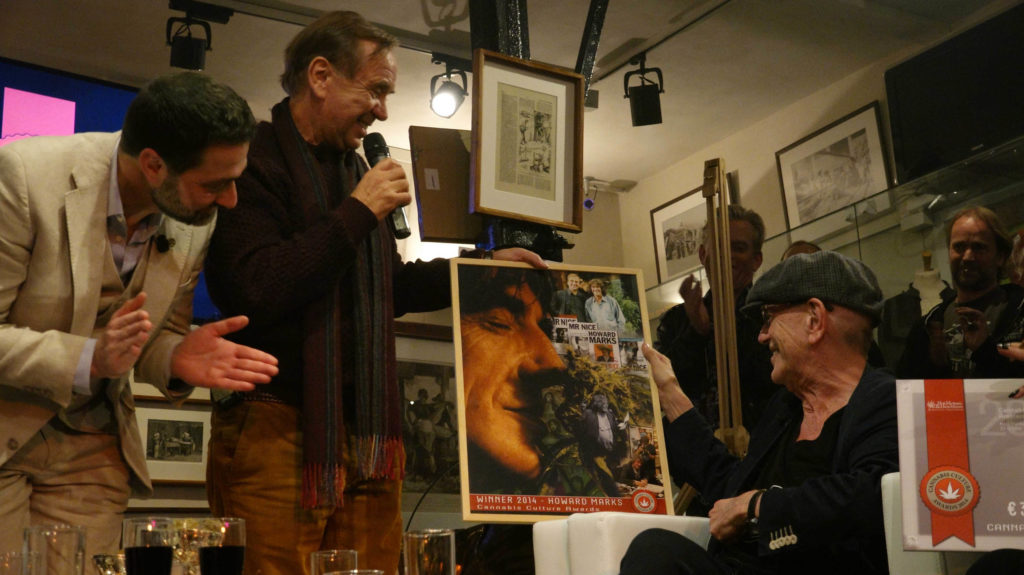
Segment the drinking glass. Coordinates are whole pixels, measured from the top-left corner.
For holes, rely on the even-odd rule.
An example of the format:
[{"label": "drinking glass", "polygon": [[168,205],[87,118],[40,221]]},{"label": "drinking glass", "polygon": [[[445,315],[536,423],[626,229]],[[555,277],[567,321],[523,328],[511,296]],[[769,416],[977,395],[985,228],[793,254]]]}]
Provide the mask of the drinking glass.
[{"label": "drinking glass", "polygon": [[116,554],[97,554],[92,557],[95,568],[98,575],[126,575],[124,553]]},{"label": "drinking glass", "polygon": [[310,554],[311,571],[311,575],[326,575],[329,573],[352,570],[358,568],[357,551],[349,549],[337,549],[333,550],[325,550],[315,551]]},{"label": "drinking glass", "polygon": [[210,518],[203,521],[205,528],[198,542],[199,546],[198,552],[200,571],[201,575],[241,575],[243,569],[245,545],[245,519],[224,517],[222,518]]},{"label": "drinking glass", "polygon": [[148,518],[128,518],[123,521],[122,543],[124,548],[126,575],[170,575],[172,565],[173,549],[178,537],[173,519],[168,518],[150,517]]},{"label": "drinking glass", "polygon": [[409,531],[404,536],[404,557],[405,575],[455,575],[456,571],[455,560],[456,560],[454,531],[449,529],[425,529],[416,531]]},{"label": "drinking glass", "polygon": [[33,575],[36,562],[34,559],[35,552],[14,551],[16,552],[10,552],[0,553],[0,575]]},{"label": "drinking glass", "polygon": [[60,525],[37,525],[28,527],[24,531],[23,553],[33,553],[32,558],[35,563],[34,568],[36,575],[84,575],[85,555],[85,528],[80,526]]}]

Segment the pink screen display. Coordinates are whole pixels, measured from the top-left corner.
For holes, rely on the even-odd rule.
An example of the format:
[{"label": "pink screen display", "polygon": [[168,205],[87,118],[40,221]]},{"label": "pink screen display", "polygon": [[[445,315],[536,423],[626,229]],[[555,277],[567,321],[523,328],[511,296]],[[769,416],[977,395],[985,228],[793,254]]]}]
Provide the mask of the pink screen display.
[{"label": "pink screen display", "polygon": [[0,127],[0,145],[26,137],[40,135],[66,135],[74,133],[75,119],[75,102],[4,87],[4,98],[3,121]]}]

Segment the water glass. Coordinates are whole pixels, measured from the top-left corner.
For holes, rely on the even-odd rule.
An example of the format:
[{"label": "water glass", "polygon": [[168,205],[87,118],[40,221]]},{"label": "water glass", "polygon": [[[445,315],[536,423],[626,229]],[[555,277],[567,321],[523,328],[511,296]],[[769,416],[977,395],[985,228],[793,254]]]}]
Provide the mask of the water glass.
[{"label": "water glass", "polygon": [[34,574],[39,575],[84,575],[85,557],[85,528],[80,526],[60,525],[36,525],[25,528],[24,535],[23,553],[32,555]]},{"label": "water glass", "polygon": [[12,552],[0,553],[0,575],[34,575],[34,568],[36,563],[33,559],[36,553],[32,552],[27,552],[18,551]]},{"label": "water glass", "polygon": [[170,575],[171,571],[174,546],[177,540],[177,531],[173,520],[169,518],[151,517],[147,518],[128,518],[123,521],[122,541],[125,557],[125,564],[127,575]]},{"label": "water glass", "polygon": [[245,520],[240,518],[228,518],[209,518],[202,521],[206,528],[203,532],[205,536],[199,538],[198,554],[201,575],[241,575],[243,570],[245,546]]},{"label": "water glass", "polygon": [[325,550],[315,551],[310,554],[311,575],[326,575],[330,573],[350,571],[358,568],[357,551],[349,549],[336,549],[334,550]]},{"label": "water glass", "polygon": [[404,535],[404,557],[405,575],[455,575],[456,569],[455,539],[453,529],[424,529],[426,530],[410,531]]},{"label": "water glass", "polygon": [[125,561],[123,552],[116,554],[97,554],[92,557],[94,566],[98,575],[126,575]]}]

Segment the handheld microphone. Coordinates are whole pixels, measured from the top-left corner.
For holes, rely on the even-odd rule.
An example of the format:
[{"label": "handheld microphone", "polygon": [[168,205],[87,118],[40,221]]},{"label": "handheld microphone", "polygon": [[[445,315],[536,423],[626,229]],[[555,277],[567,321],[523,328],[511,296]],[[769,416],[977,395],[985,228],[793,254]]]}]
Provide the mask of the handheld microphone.
[{"label": "handheld microphone", "polygon": [[[380,133],[371,133],[366,136],[363,141],[364,154],[371,168],[375,166],[379,161],[390,156],[389,149],[383,137]],[[399,206],[388,216],[388,220],[394,234],[397,239],[403,239],[407,238],[412,234],[405,213],[404,207]]]}]

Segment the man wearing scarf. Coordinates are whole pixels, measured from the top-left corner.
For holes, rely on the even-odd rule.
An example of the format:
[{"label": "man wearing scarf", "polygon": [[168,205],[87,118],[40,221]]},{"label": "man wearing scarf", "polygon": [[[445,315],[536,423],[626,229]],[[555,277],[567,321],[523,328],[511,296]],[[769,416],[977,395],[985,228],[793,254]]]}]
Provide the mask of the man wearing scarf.
[{"label": "man wearing scarf", "polygon": [[[214,409],[207,483],[212,513],[246,518],[248,528],[245,574],[284,575],[308,573],[307,556],[317,549],[346,548],[358,550],[360,566],[396,573],[401,545],[401,483],[405,456],[402,441],[401,399],[397,385],[393,317],[451,305],[448,261],[402,263],[391,230],[381,223],[393,210],[412,201],[402,167],[386,158],[370,169],[355,152],[373,121],[387,119],[386,97],[395,90],[395,39],[351,11],[328,13],[299,33],[287,47],[282,85],[289,96],[273,108],[271,122],[261,123],[250,151],[248,167],[240,180],[238,210],[219,222],[207,259],[209,290],[216,305],[226,314],[245,309],[252,323],[234,339],[278,356],[281,373],[259,391],[235,395]],[[538,255],[519,248],[497,251],[494,258],[526,261],[544,268]]]}]

